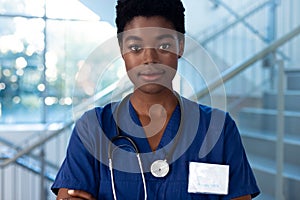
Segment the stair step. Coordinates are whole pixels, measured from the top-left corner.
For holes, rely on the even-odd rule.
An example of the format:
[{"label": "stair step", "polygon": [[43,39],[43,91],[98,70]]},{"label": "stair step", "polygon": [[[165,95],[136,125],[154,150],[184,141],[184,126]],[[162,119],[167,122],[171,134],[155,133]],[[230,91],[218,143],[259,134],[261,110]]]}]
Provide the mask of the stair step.
[{"label": "stair step", "polygon": [[[247,152],[254,155],[258,155],[272,160],[276,160],[276,144],[278,140],[277,139],[275,134],[265,133],[267,134],[243,130],[241,133],[242,138],[245,148]],[[300,151],[300,137],[290,136],[285,136],[284,139],[284,162],[287,164],[298,166],[300,173],[300,159],[298,159],[298,155]]]},{"label": "stair step", "polygon": [[[285,92],[285,109],[289,111],[299,111],[300,113],[300,90],[298,91],[292,91],[290,90]],[[272,91],[264,93],[263,98],[263,107],[267,109],[277,109],[277,92],[275,91]]]},{"label": "stair step", "polygon": [[300,68],[291,68],[293,69],[289,69],[285,70],[285,71],[287,78],[287,89],[290,90],[300,90]]},{"label": "stair step", "polygon": [[[239,127],[241,127],[247,130],[250,130],[260,132],[271,132],[275,133],[277,128],[277,110],[270,109],[252,108],[243,108],[238,114],[238,123]],[[289,135],[300,136],[300,112],[294,111],[284,111],[285,121],[285,135]]]},{"label": "stair step", "polygon": [[[276,189],[276,174],[277,176],[276,167],[276,162],[272,160],[256,155],[248,154],[248,158],[251,166],[252,167],[260,189],[264,192],[263,196],[268,197],[267,199],[272,199],[272,197],[275,197]],[[298,199],[299,194],[295,194],[299,191],[294,190],[296,188],[300,188],[300,173],[299,166],[289,165],[285,164],[283,174],[284,189],[284,193],[285,199]],[[265,199],[261,197],[257,199]]]},{"label": "stair step", "polygon": [[[240,127],[241,136],[244,137],[248,137],[257,138],[262,140],[266,140],[276,142],[277,140],[276,133],[270,132],[263,132],[248,131],[241,128]],[[296,136],[286,135],[285,134],[284,139],[285,144],[291,145],[295,145],[300,147],[300,136]]]},{"label": "stair step", "polygon": [[[257,170],[258,170],[269,173],[270,174],[275,175],[277,174],[276,169],[276,161],[274,160],[251,154],[248,153],[247,156],[251,165],[251,167]],[[300,167],[295,165],[287,164],[285,162],[284,167],[283,176],[286,178],[298,181],[300,184]]]}]

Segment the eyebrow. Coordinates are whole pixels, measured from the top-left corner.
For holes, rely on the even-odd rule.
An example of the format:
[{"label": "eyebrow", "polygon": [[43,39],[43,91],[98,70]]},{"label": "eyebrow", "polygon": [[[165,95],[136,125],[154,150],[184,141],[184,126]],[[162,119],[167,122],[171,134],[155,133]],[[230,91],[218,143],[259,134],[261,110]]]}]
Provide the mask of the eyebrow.
[{"label": "eyebrow", "polygon": [[[137,41],[141,41],[143,40],[142,37],[134,36],[135,35],[131,35],[125,38],[125,42],[133,40]],[[162,35],[158,35],[160,36],[156,37],[156,39],[161,40],[166,38],[175,39],[176,39],[174,35],[170,34],[164,34]]]},{"label": "eyebrow", "polygon": [[158,35],[157,39],[160,40],[167,38],[174,39],[176,39],[174,35],[170,34],[164,34],[159,36]]},{"label": "eyebrow", "polygon": [[137,36],[131,36],[133,35],[129,36],[125,38],[125,42],[132,40],[141,41],[142,41],[142,38],[141,38]]}]

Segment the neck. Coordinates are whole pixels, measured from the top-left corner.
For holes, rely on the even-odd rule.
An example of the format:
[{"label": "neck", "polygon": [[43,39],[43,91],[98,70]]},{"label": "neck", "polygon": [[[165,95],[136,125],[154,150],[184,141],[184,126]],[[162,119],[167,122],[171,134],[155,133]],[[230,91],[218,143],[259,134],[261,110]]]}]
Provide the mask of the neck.
[{"label": "neck", "polygon": [[165,129],[172,114],[176,107],[178,100],[176,96],[173,92],[168,89],[159,93],[151,94],[136,90],[130,97],[130,100],[140,120],[143,127],[150,146],[153,151],[157,148],[161,139]]},{"label": "neck", "polygon": [[[141,93],[143,92],[137,90],[131,95],[130,99],[133,106],[138,114],[139,115],[149,115],[149,111],[152,106],[155,105],[160,105],[156,107],[159,107],[164,108],[167,113],[167,115],[171,114],[174,110],[178,102],[178,100],[175,94],[171,91],[167,89],[166,90],[159,93],[152,94],[146,93]],[[158,116],[161,111],[162,110],[159,109],[158,108],[157,112]]]}]

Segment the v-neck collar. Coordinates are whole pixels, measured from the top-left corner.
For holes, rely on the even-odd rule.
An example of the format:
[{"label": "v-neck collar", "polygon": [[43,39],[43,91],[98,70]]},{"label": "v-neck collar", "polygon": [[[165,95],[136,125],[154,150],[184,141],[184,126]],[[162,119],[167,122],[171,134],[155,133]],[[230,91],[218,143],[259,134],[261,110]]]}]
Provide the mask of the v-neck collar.
[{"label": "v-neck collar", "polygon": [[[180,122],[180,115],[181,115],[180,111],[180,107],[181,106],[177,105],[173,112],[164,132],[158,146],[156,150],[158,150],[162,148],[172,141],[172,140],[176,135],[179,128]],[[148,141],[146,137],[143,138],[139,137],[134,137],[135,142],[138,144],[138,147],[141,153],[152,152],[152,150]],[[142,127],[142,125],[134,108],[130,101],[129,102],[129,110],[130,116],[134,123],[141,127]],[[131,132],[131,138],[133,134]]]}]

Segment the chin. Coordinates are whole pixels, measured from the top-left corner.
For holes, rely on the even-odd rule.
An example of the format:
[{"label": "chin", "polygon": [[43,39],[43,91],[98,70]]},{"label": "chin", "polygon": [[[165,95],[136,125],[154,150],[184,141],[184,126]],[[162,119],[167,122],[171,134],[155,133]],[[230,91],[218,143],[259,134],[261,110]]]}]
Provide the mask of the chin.
[{"label": "chin", "polygon": [[138,90],[144,93],[149,94],[158,94],[166,90],[172,90],[172,88],[167,88],[161,85],[157,84],[146,84],[148,85],[144,85],[138,88],[135,89]]}]

